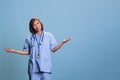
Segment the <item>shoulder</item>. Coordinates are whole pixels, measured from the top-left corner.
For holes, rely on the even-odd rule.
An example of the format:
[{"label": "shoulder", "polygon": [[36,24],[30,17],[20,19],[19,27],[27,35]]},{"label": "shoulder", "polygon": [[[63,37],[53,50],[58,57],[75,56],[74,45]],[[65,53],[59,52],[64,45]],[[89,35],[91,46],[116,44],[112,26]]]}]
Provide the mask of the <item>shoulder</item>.
[{"label": "shoulder", "polygon": [[26,38],[28,40],[30,40],[32,38],[33,34],[29,34]]},{"label": "shoulder", "polygon": [[49,32],[44,31],[44,35],[49,36],[53,36],[53,34]]}]

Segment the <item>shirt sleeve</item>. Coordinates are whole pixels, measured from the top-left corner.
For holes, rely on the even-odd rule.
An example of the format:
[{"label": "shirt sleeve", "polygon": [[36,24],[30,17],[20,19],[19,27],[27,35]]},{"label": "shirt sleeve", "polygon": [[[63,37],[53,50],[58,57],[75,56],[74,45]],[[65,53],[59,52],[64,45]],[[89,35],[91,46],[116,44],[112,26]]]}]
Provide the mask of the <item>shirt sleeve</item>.
[{"label": "shirt sleeve", "polygon": [[30,50],[29,41],[26,37],[25,42],[23,48],[24,51],[29,51]]},{"label": "shirt sleeve", "polygon": [[57,42],[54,36],[51,34],[50,37],[50,50],[53,50],[54,47],[57,46],[58,43]]}]

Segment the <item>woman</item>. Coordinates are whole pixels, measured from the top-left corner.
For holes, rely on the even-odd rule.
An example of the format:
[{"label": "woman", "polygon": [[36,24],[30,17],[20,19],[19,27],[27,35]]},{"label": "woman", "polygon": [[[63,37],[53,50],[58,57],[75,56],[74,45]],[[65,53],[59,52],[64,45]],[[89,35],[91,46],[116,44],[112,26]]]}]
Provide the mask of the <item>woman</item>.
[{"label": "woman", "polygon": [[29,76],[29,80],[50,80],[51,74],[51,66],[52,68],[51,62],[50,51],[55,52],[59,49],[67,42],[70,40],[70,37],[68,37],[65,39],[59,44],[57,44],[57,42],[55,38],[51,33],[47,32],[46,33],[43,29],[43,25],[41,21],[37,18],[32,18],[29,23],[29,29],[32,34],[27,37],[25,41],[25,43],[23,49],[24,50],[17,50],[10,48],[6,48],[5,51],[8,52],[16,53],[25,55],[29,55],[28,71]]}]

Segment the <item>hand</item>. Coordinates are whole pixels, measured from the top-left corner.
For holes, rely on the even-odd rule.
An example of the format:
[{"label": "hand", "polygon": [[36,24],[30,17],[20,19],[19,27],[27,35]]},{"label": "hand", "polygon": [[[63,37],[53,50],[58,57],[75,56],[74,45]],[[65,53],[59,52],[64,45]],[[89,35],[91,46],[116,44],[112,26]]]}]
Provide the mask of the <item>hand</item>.
[{"label": "hand", "polygon": [[68,37],[66,38],[61,42],[65,43],[69,41],[70,40],[72,39],[69,37]]},{"label": "hand", "polygon": [[14,52],[15,50],[11,48],[5,48],[4,51],[9,52]]}]

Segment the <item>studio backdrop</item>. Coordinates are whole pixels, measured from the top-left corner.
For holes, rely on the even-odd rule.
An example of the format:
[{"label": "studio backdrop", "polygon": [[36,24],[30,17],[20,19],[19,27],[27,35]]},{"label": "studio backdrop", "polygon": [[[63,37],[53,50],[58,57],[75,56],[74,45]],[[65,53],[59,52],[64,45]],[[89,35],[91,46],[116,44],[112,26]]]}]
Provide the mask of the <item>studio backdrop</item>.
[{"label": "studio backdrop", "polygon": [[29,56],[25,55],[21,55],[17,54],[4,52],[4,48],[12,48],[16,49],[21,50],[23,49],[23,45],[25,41],[25,38],[30,34],[29,29],[29,22],[32,17],[36,17],[40,19],[42,22],[44,26],[44,30],[49,32],[53,34],[58,42],[58,43],[68,36],[69,36],[73,39],[72,40],[64,45],[61,49],[54,54],[51,53],[52,61],[52,80],[120,80],[120,1],[118,0],[0,0],[0,80],[28,80],[27,67],[28,69],[28,60]]}]

